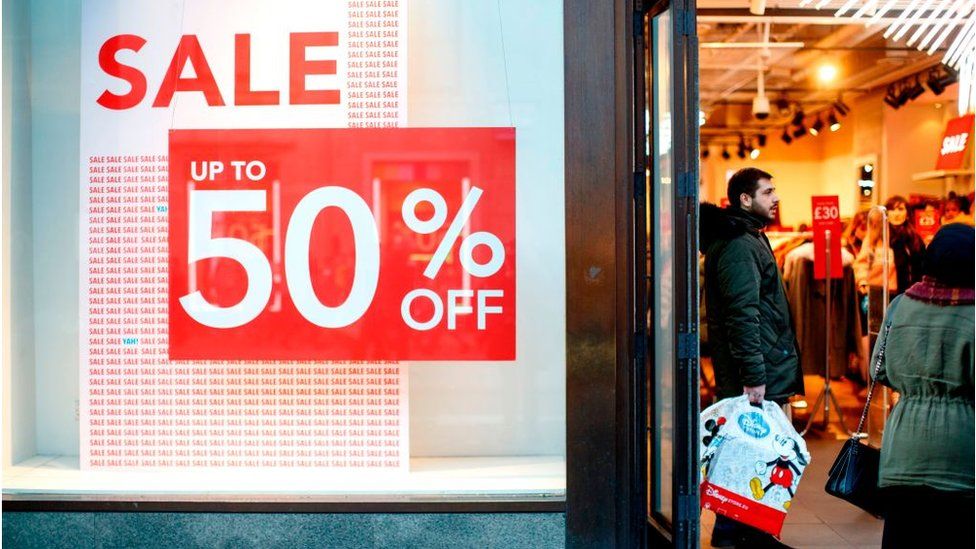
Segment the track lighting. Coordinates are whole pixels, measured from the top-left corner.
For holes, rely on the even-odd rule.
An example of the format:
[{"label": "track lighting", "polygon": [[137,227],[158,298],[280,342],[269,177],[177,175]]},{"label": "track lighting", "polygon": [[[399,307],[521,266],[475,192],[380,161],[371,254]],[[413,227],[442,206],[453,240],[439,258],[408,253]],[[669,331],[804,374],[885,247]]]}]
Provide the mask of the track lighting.
[{"label": "track lighting", "polygon": [[805,115],[802,109],[798,109],[794,115],[792,119],[792,125],[797,126],[802,126],[804,119]]},{"label": "track lighting", "polygon": [[759,134],[757,140],[758,138],[758,143],[759,147],[765,147],[767,143],[767,136],[764,134]]},{"label": "track lighting", "polygon": [[943,72],[941,75],[938,69],[934,69],[930,72],[926,83],[931,90],[936,95],[941,95],[948,86],[958,81],[957,73],[946,67],[943,67]]},{"label": "track lighting", "polygon": [[806,127],[802,124],[802,120],[801,123],[793,132],[793,137],[797,139],[805,135],[806,135],[807,131]]},{"label": "track lighting", "polygon": [[831,132],[835,132],[839,130],[841,126],[841,124],[833,110],[828,116],[828,121]]},{"label": "track lighting", "polygon": [[824,124],[820,116],[818,115],[815,121],[809,130],[811,135],[818,136],[824,126]]},{"label": "track lighting", "polygon": [[782,132],[781,138],[786,144],[790,144],[791,143],[793,139],[790,135],[788,129],[789,128],[784,127],[783,134]]},{"label": "track lighting", "polygon": [[883,101],[891,107],[896,110],[900,108],[904,104],[900,100],[900,95],[902,95],[895,90],[897,90],[896,86],[893,84],[888,87]]},{"label": "track lighting", "polygon": [[845,104],[841,98],[837,98],[839,99],[833,104],[834,110],[842,116],[846,116],[850,111],[850,107],[846,104]]},{"label": "track lighting", "polygon": [[777,109],[781,116],[785,116],[789,111],[790,107],[790,103],[786,97],[780,97],[775,101],[775,105]]},{"label": "track lighting", "polygon": [[723,145],[721,155],[724,160],[728,160],[732,157],[731,156],[727,149],[725,145]]},{"label": "track lighting", "polygon": [[749,155],[750,155],[750,158],[754,160],[758,158],[760,154],[760,150],[758,146],[753,145]]},{"label": "track lighting", "polygon": [[917,99],[921,95],[926,91],[919,81],[919,78],[916,76],[914,83],[910,85],[906,88],[907,98],[905,102]]},{"label": "track lighting", "polygon": [[744,136],[740,134],[740,138],[738,146],[737,156],[741,159],[745,159],[746,155],[746,146]]},{"label": "track lighting", "polygon": [[709,157],[710,153],[709,149],[706,145],[705,147],[702,147],[701,153],[701,157],[702,159],[706,159]]}]

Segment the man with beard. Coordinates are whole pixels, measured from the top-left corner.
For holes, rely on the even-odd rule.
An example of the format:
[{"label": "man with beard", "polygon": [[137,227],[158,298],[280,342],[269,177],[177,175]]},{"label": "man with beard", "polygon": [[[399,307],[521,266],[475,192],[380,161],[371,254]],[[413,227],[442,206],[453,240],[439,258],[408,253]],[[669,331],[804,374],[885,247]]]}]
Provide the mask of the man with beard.
[{"label": "man with beard", "polygon": [[[710,204],[701,204],[700,249],[705,255],[705,296],[707,325],[718,398],[722,399],[747,394],[751,403],[761,404],[763,400],[771,400],[782,406],[786,404],[790,396],[803,393],[803,380],[794,330],[780,272],[768,240],[762,231],[775,217],[779,201],[770,174],[755,168],[744,168],[734,174],[728,182],[728,206],[725,210]],[[717,516],[711,543],[715,547],[784,547],[771,536],[722,516]]]}]

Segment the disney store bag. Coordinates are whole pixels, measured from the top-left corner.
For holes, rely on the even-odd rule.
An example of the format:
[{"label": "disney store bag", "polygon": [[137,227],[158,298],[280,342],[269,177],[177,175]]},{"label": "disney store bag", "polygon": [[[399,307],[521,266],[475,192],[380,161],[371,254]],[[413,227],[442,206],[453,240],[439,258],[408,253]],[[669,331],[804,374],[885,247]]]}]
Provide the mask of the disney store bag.
[{"label": "disney store bag", "polygon": [[701,507],[776,536],[780,535],[783,524],[802,475],[810,460],[805,443],[779,406],[772,401],[764,401],[762,407],[751,405],[744,395],[723,400],[705,409],[700,415],[700,458],[702,478],[701,491]]}]

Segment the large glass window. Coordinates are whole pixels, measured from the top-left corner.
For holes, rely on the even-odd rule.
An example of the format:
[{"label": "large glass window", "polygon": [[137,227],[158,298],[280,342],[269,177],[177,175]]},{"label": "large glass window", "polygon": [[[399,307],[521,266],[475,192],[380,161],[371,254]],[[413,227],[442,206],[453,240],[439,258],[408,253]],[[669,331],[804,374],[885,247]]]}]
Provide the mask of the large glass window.
[{"label": "large glass window", "polygon": [[25,1],[13,2],[4,15],[4,349],[4,493],[104,493],[485,494],[562,495],[565,491],[565,301],[563,2],[425,0],[242,2]]}]

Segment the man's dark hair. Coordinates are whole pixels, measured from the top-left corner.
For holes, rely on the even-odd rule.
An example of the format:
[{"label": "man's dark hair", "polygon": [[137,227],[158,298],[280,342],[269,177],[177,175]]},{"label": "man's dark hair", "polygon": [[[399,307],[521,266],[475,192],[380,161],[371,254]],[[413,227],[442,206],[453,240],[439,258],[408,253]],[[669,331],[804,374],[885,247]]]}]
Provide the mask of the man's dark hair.
[{"label": "man's dark hair", "polygon": [[729,180],[727,191],[728,199],[731,207],[736,208],[741,208],[740,194],[745,193],[753,198],[759,186],[760,179],[772,179],[772,175],[760,169],[750,167],[738,170]]}]

